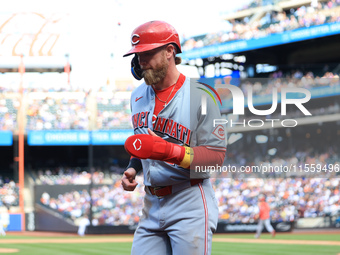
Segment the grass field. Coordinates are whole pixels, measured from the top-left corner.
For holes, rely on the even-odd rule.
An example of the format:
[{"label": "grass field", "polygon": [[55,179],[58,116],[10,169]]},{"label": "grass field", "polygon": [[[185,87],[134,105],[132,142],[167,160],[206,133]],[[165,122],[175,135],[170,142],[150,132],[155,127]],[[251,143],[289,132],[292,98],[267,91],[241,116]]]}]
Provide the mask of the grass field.
[{"label": "grass field", "polygon": [[[212,255],[315,255],[336,255],[340,254],[340,232],[329,234],[279,234],[273,239],[267,234],[263,234],[260,239],[254,239],[253,234],[219,235],[214,236]],[[74,235],[56,236],[31,236],[10,234],[4,237],[0,237],[0,251],[3,250],[2,254],[35,255],[124,255],[130,254],[132,236],[125,235],[123,236],[114,235],[108,236],[91,236],[79,237]],[[16,249],[14,253],[7,249]]]}]

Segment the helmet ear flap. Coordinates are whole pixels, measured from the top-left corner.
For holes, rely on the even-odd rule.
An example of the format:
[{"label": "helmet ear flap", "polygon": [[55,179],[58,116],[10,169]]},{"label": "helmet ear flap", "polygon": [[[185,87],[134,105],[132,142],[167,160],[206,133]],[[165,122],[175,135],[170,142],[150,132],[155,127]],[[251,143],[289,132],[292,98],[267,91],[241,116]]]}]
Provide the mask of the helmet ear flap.
[{"label": "helmet ear flap", "polygon": [[179,53],[181,53],[181,50],[179,45],[176,44],[178,43],[171,43],[174,47],[175,56],[176,55]]},{"label": "helmet ear flap", "polygon": [[137,54],[135,54],[135,55],[131,61],[131,72],[134,78],[138,80],[141,80],[143,77],[143,71],[140,66],[139,63]]}]

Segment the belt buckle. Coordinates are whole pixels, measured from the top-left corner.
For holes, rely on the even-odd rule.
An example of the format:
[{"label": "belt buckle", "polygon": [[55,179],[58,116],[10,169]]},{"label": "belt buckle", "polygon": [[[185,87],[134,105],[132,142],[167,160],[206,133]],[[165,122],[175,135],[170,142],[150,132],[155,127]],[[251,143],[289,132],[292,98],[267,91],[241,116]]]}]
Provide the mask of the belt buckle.
[{"label": "belt buckle", "polygon": [[158,196],[157,194],[157,190],[159,190],[165,187],[153,187],[154,191],[155,194],[157,198],[162,199],[160,198],[164,198],[164,196]]}]

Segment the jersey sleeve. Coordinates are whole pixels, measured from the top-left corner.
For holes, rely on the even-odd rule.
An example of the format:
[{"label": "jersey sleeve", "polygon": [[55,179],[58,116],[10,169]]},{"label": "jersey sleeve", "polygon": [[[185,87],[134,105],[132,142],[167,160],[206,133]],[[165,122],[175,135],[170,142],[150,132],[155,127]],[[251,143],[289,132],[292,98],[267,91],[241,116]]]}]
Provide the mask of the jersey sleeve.
[{"label": "jersey sleeve", "polygon": [[225,125],[220,124],[222,119],[219,106],[220,103],[219,100],[214,97],[214,92],[209,91],[209,88],[202,85],[196,83],[192,89],[191,98],[193,95],[191,106],[191,126],[195,133],[193,146],[204,146],[210,149],[218,150],[226,152],[226,132]]},{"label": "jersey sleeve", "polygon": [[[191,84],[191,91],[190,95],[191,99],[190,106],[190,123],[193,134],[190,147],[204,147],[207,149],[223,154],[223,159],[216,158],[216,160],[212,160],[211,158],[205,157],[206,159],[195,160],[195,152],[193,158],[194,163],[190,168],[190,172],[191,178],[206,178],[211,177],[209,171],[202,172],[202,169],[206,169],[210,166],[214,167],[216,166],[220,166],[224,159],[226,151],[226,134],[225,125],[220,124],[222,119],[219,106],[220,103],[216,94],[215,93],[216,91],[207,86],[195,82]],[[198,168],[200,172],[196,172]]]}]

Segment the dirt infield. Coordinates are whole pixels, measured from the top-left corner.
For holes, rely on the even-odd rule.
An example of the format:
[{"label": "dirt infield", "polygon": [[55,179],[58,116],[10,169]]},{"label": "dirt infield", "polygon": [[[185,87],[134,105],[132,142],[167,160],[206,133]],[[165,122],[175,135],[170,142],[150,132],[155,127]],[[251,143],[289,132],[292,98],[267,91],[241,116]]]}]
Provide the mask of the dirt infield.
[{"label": "dirt infield", "polygon": [[[133,242],[133,235],[99,235],[88,235],[83,238],[59,238],[62,237],[77,237],[77,234],[67,233],[41,232],[18,232],[12,235],[33,236],[37,238],[33,239],[12,239],[0,240],[0,244],[5,243],[9,244],[42,243],[105,243],[128,242]],[[340,246],[340,241],[336,241],[296,240],[265,239],[254,239],[232,238],[227,238],[219,237],[219,234],[216,234],[213,239],[213,242],[222,242],[245,243],[260,243],[283,244],[313,245],[331,245]],[[280,235],[309,234],[340,234],[339,230],[335,231],[306,232],[288,233],[280,233]],[[50,236],[52,238],[45,238]],[[44,238],[38,238],[43,236]]]},{"label": "dirt infield", "polygon": [[340,241],[318,241],[312,240],[314,241],[302,240],[284,240],[274,239],[270,240],[266,239],[247,239],[227,238],[221,238],[215,239],[213,237],[213,242],[224,242],[243,243],[261,243],[280,244],[289,244],[308,245],[331,245],[340,246]]},{"label": "dirt infield", "polygon": [[[33,239],[6,239],[0,240],[0,244],[28,244],[51,243],[112,243],[133,242],[133,236],[129,234],[123,235],[88,235],[83,238],[67,238],[70,237],[78,237],[78,235],[73,233],[66,233],[44,232],[12,232],[8,235],[25,236],[36,237]],[[213,238],[213,242],[236,243],[260,243],[264,244],[266,243],[271,244],[306,245],[327,245],[340,246],[340,241],[330,241],[291,240],[269,239],[253,239],[233,238],[229,238],[221,237],[220,234],[215,234]],[[334,231],[302,231],[286,233],[280,233],[280,235],[309,234],[313,235],[318,234],[333,234],[340,235],[340,230],[336,230]],[[16,253],[20,251],[18,249],[6,248],[0,248],[0,253]]]},{"label": "dirt infield", "polygon": [[20,251],[17,249],[4,248],[0,248],[0,253],[16,253]]},{"label": "dirt infield", "polygon": [[[100,238],[96,237],[96,238],[63,239],[57,238],[59,239],[48,238],[50,239],[14,239],[0,240],[0,244],[23,244],[46,243],[111,243],[132,242],[133,238],[132,237],[116,238],[104,237]],[[314,241],[300,240],[284,240],[274,239],[270,240],[266,239],[250,239],[228,238],[213,238],[213,242],[222,242],[245,243],[260,243],[283,244],[288,244],[311,245],[333,245],[340,246],[340,241],[318,241],[312,240]]]}]

